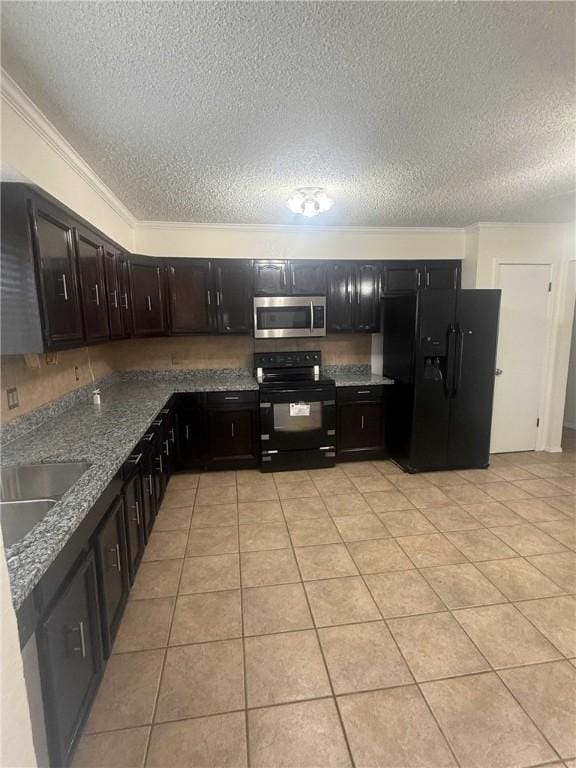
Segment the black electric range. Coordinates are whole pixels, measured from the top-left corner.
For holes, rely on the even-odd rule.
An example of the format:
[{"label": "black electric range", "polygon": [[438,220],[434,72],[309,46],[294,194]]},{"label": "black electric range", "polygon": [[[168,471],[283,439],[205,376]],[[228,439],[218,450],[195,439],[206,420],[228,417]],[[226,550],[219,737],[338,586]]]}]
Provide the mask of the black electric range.
[{"label": "black electric range", "polygon": [[262,471],[278,471],[295,469],[318,468],[335,466],[336,428],[336,392],[334,380],[322,374],[321,354],[318,350],[310,352],[256,353],[254,357],[255,374],[259,383],[261,433],[260,438]]}]

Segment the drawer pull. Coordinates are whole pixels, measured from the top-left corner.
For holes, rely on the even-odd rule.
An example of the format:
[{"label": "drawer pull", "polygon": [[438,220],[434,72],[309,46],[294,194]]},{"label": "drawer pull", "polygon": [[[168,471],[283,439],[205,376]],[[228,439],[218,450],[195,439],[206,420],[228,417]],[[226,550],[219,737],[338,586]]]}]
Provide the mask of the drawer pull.
[{"label": "drawer pull", "polygon": [[75,652],[80,652],[82,658],[86,658],[86,647],[84,629],[84,622],[80,621],[77,627],[73,628],[73,632],[79,632],[80,640],[80,646],[72,649]]},{"label": "drawer pull", "polygon": [[238,400],[240,399],[239,396],[225,396],[224,400]]},{"label": "drawer pull", "polygon": [[370,390],[360,390],[356,392],[358,393],[356,394],[371,394]]},{"label": "drawer pull", "polygon": [[115,559],[112,564],[115,569],[120,573],[121,571],[121,566],[120,549],[119,544],[114,545],[116,546],[109,550],[111,554],[113,554]]},{"label": "drawer pull", "polygon": [[142,457],[142,453],[138,453],[140,454],[133,454],[128,457],[127,461],[130,463],[135,465],[138,464]]}]

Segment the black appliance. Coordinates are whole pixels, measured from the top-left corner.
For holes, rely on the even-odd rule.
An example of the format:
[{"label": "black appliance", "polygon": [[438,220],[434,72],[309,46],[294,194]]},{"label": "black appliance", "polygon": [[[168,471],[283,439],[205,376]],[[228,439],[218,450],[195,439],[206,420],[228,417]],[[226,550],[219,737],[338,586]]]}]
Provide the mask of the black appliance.
[{"label": "black appliance", "polygon": [[391,456],[409,472],[488,467],[500,298],[500,290],[451,290],[432,290],[386,296],[382,298],[383,374],[394,380],[388,412],[388,432]]},{"label": "black appliance", "polygon": [[330,467],[335,465],[336,427],[336,392],[334,380],[323,375],[321,368],[321,352],[314,352],[256,353],[254,357],[255,374],[259,383],[260,397],[260,424],[261,468],[263,472],[298,469]]}]

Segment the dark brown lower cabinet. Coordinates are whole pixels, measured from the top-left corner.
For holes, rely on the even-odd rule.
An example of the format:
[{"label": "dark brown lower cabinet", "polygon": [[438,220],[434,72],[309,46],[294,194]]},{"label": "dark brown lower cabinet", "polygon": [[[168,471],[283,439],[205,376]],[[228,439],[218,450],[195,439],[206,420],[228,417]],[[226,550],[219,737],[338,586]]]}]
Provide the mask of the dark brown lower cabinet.
[{"label": "dark brown lower cabinet", "polygon": [[124,501],[121,497],[115,502],[97,536],[95,542],[103,635],[104,643],[104,650],[106,657],[110,655],[113,643],[128,596],[130,585],[129,580],[125,525],[125,508]]},{"label": "dark brown lower cabinet", "polygon": [[208,469],[250,468],[257,466],[259,461],[257,417],[258,394],[251,392],[236,393],[212,393],[208,396],[207,415]]},{"label": "dark brown lower cabinet", "polygon": [[360,389],[346,388],[338,391],[337,410],[337,460],[362,460],[374,458],[383,458],[387,455],[385,421],[385,404],[383,388],[370,388]]},{"label": "dark brown lower cabinet", "polygon": [[124,487],[125,520],[130,583],[132,584],[142,557],[145,544],[141,476],[139,471],[135,471]]},{"label": "dark brown lower cabinet", "polygon": [[177,451],[177,469],[193,469],[202,467],[205,460],[206,450],[205,413],[202,396],[190,395],[181,395],[181,402],[176,415]]},{"label": "dark brown lower cabinet", "polygon": [[46,617],[40,625],[37,633],[47,731],[51,766],[63,766],[67,764],[101,677],[103,666],[103,659],[98,602],[98,594],[94,555],[91,551],[80,563]]}]

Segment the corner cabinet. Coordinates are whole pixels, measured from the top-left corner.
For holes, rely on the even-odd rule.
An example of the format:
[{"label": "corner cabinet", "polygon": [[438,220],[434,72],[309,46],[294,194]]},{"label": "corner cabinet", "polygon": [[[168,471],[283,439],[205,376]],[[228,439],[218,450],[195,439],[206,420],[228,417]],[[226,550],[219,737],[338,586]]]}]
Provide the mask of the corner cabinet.
[{"label": "corner cabinet", "polygon": [[63,766],[67,764],[101,677],[103,662],[94,556],[91,552],[82,560],[65,588],[38,629],[39,654],[47,722],[47,731],[52,765]]},{"label": "corner cabinet", "polygon": [[132,318],[132,335],[137,337],[163,335],[166,331],[163,271],[162,267],[156,260],[151,258],[140,257],[130,259],[130,287]]}]

